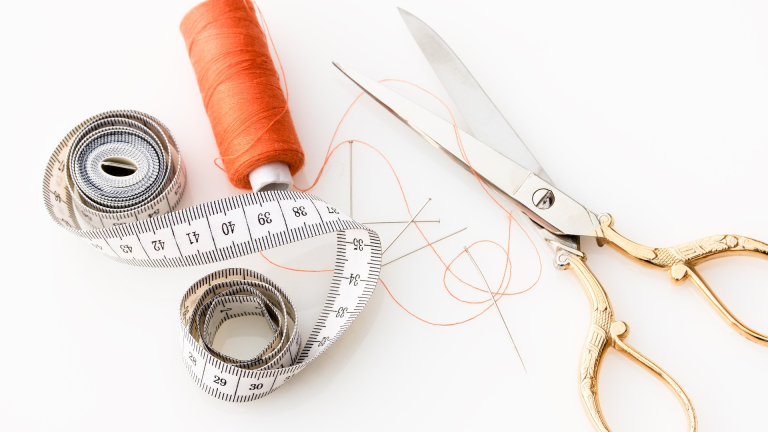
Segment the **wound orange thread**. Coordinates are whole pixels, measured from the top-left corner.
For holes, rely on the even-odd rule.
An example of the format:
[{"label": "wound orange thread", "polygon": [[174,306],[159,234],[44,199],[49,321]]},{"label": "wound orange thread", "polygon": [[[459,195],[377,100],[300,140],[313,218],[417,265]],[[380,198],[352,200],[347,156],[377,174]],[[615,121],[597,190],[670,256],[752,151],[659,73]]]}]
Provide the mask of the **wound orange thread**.
[{"label": "wound orange thread", "polygon": [[[189,11],[183,19],[180,26],[219,150],[224,167],[230,181],[234,186],[245,189],[251,188],[248,175],[253,169],[270,162],[284,162],[294,175],[303,165],[304,157],[288,108],[288,93],[283,93],[278,73],[270,56],[269,43],[273,45],[266,22],[262,30],[256,15],[257,8],[249,0],[207,0]],[[281,72],[283,66],[276,55]]]}]

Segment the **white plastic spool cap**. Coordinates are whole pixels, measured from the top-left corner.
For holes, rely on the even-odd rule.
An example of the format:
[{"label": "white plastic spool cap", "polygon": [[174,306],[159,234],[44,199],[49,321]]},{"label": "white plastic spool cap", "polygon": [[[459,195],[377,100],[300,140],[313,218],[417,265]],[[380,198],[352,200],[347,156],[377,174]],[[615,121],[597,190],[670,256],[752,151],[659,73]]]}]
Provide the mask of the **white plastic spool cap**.
[{"label": "white plastic spool cap", "polygon": [[265,191],[279,191],[288,190],[293,184],[293,180],[288,165],[282,162],[271,162],[256,168],[249,173],[249,181],[254,192]]}]

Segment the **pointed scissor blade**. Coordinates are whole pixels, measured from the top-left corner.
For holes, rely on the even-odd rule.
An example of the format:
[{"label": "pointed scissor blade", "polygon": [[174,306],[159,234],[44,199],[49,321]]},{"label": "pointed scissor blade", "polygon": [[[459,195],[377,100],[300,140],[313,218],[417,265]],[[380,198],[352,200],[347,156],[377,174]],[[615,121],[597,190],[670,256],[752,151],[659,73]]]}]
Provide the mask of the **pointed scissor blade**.
[{"label": "pointed scissor blade", "polygon": [[363,90],[429,142],[452,157],[462,166],[477,173],[491,186],[510,197],[518,208],[530,218],[553,234],[584,235],[595,235],[598,224],[597,216],[577,202],[558,190],[552,185],[455,126],[409,100],[376,82],[356,72],[345,68],[334,62],[335,66]]},{"label": "pointed scissor blade", "polygon": [[533,155],[454,52],[434,30],[414,15],[402,9],[398,8],[407,27],[437,76],[469,125],[472,135],[509,159],[514,161],[545,180],[550,181],[549,177]]},{"label": "pointed scissor blade", "polygon": [[[532,173],[470,135],[422,107],[378,83],[357,72],[345,68],[334,62],[335,66],[363,90],[428,141],[451,156],[466,168],[470,169],[467,161],[472,164],[472,168],[487,181],[507,195],[511,197]],[[461,141],[463,148],[459,148],[457,136]]]}]

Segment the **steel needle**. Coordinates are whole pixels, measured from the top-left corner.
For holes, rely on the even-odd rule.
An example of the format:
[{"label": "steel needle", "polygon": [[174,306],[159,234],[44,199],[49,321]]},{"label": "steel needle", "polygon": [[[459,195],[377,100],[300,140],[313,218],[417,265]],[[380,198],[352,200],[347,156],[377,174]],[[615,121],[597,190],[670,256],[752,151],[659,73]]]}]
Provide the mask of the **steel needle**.
[{"label": "steel needle", "polygon": [[411,251],[392,260],[382,265],[383,267],[392,263],[400,259],[419,251],[431,245],[433,245],[443,240],[461,232],[467,229],[465,226],[464,228],[442,237],[416,249]]},{"label": "steel needle", "polygon": [[484,275],[476,262],[466,246],[465,245],[464,249],[467,255],[470,259],[474,265],[481,277],[489,293],[498,313],[507,332],[509,336],[517,355],[520,360],[525,372],[527,373],[527,369],[524,364],[523,360],[518,350],[508,326],[498,305],[496,301],[493,293]]},{"label": "steel needle", "polygon": [[383,256],[387,251],[394,243],[403,233],[410,225],[416,218],[431,200],[431,198],[428,198],[426,202],[424,204],[419,210],[411,219],[390,244],[386,247],[382,253]]},{"label": "steel needle", "polygon": [[354,218],[353,215],[353,140],[349,140],[349,144],[349,194],[350,208],[349,213],[350,218]]},{"label": "steel needle", "polygon": [[[371,222],[362,222],[360,223],[364,225],[379,224],[391,224],[408,223],[408,221],[375,221]],[[419,223],[440,223],[440,219],[434,219],[430,220],[415,220],[412,222]]]}]

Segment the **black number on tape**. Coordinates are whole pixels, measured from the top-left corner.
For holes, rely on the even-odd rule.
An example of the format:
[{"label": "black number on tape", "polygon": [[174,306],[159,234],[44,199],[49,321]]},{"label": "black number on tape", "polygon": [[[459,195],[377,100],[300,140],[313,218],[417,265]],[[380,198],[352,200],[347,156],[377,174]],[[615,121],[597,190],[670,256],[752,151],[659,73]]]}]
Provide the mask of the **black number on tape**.
[{"label": "black number on tape", "polygon": [[307,216],[307,213],[304,206],[299,206],[297,207],[293,207],[292,210],[293,212],[295,217],[298,217]]},{"label": "black number on tape", "polygon": [[263,213],[259,213],[257,217],[257,220],[260,225],[263,225],[272,223],[272,219],[270,217],[270,212],[267,212]]},{"label": "black number on tape", "polygon": [[230,233],[234,233],[235,224],[231,221],[227,222],[222,224],[222,231],[224,235],[229,235]]}]

